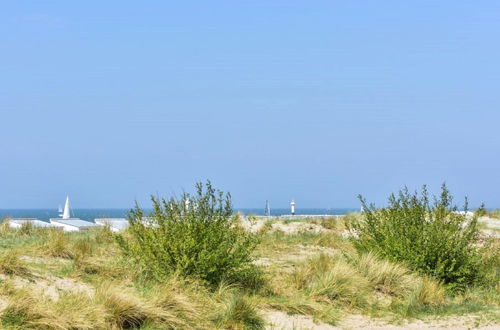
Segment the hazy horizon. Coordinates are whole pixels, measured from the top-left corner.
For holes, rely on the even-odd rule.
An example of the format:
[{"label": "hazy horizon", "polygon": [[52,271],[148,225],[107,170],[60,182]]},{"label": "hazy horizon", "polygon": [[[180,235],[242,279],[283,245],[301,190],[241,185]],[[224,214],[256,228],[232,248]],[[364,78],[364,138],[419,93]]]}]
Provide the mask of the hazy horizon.
[{"label": "hazy horizon", "polygon": [[135,200],[147,208],[150,194],[166,196],[192,191],[195,182],[210,179],[215,187],[232,194],[235,207],[260,208],[269,200],[272,207],[286,208],[293,198],[299,207],[358,207],[357,194],[362,194],[369,201],[383,206],[389,194],[407,185],[413,191],[426,183],[433,194],[446,182],[460,207],[465,195],[473,206],[500,207],[500,135],[497,128],[500,121],[500,34],[500,2],[420,1],[416,3],[393,1],[340,2],[336,1],[280,1],[140,2],[105,1],[69,2],[60,0],[48,2],[11,2],[2,4],[0,14],[0,151],[0,209],[58,207],[68,194],[76,208],[129,208]]}]

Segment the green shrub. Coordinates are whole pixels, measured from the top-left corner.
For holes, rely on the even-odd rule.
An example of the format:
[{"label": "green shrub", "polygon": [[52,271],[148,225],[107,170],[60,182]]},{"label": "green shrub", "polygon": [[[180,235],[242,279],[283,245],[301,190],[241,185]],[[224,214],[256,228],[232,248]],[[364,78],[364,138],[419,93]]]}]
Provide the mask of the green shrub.
[{"label": "green shrub", "polygon": [[[354,242],[359,250],[372,250],[392,261],[403,262],[415,270],[435,277],[441,280],[452,288],[463,288],[467,285],[476,282],[480,274],[480,250],[477,246],[479,235],[479,230],[477,226],[477,216],[469,216],[456,212],[457,208],[452,203],[452,197],[444,184],[440,196],[431,203],[425,185],[420,195],[416,192],[412,194],[405,188],[396,195],[392,194],[389,198],[389,204],[386,208],[377,209],[373,205],[367,205],[366,201],[360,196],[364,211],[362,220],[353,222],[351,230],[360,238]],[[464,208],[467,212],[467,199]]]},{"label": "green shrub", "polygon": [[[124,253],[143,265],[157,279],[167,278],[170,274],[177,274],[183,276],[191,276],[204,280],[211,284],[216,284],[223,280],[237,281],[239,276],[248,277],[249,271],[253,266],[251,262],[251,254],[257,243],[254,235],[247,232],[235,225],[238,216],[233,213],[230,195],[214,189],[209,181],[204,185],[198,182],[195,196],[184,194],[181,199],[172,198],[168,200],[152,197],[153,207],[152,213],[145,217],[142,209],[138,206],[130,212],[129,217],[130,226],[128,231],[129,235],[118,235],[117,239]],[[189,199],[189,206],[185,203]]]}]

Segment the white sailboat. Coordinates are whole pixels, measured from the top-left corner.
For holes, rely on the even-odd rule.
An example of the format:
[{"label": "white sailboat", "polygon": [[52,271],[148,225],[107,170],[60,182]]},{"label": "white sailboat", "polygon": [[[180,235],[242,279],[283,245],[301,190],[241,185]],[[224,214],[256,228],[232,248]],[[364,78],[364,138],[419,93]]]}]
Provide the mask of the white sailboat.
[{"label": "white sailboat", "polygon": [[72,217],[71,214],[70,201],[68,195],[65,202],[64,209],[59,208],[59,218],[49,218],[50,224],[61,229],[66,232],[79,231],[85,231],[100,226],[100,224],[88,221],[82,220],[79,218]]},{"label": "white sailboat", "polygon": [[62,215],[59,215],[63,218],[61,219],[69,219],[71,218],[70,211],[70,204],[69,197],[67,196],[64,208]]}]

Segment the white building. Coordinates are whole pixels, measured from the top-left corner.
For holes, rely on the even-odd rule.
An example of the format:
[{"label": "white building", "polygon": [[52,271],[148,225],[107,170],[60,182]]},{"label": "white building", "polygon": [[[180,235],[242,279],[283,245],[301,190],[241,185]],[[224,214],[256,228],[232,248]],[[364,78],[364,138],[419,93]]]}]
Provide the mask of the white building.
[{"label": "white building", "polygon": [[29,224],[30,224],[34,227],[55,227],[54,225],[48,222],[42,221],[38,219],[34,218],[15,218],[7,220],[10,228],[19,229],[24,225]]},{"label": "white building", "polygon": [[101,225],[91,222],[82,220],[78,218],[61,219],[59,218],[51,218],[50,221],[51,224],[57,227],[62,227],[62,228],[65,232],[80,231],[84,231],[98,227]]},{"label": "white building", "polygon": [[114,232],[118,232],[126,229],[129,227],[129,223],[127,219],[123,218],[97,218],[93,221],[95,221],[95,223],[103,226],[107,226],[111,229],[110,230]]}]

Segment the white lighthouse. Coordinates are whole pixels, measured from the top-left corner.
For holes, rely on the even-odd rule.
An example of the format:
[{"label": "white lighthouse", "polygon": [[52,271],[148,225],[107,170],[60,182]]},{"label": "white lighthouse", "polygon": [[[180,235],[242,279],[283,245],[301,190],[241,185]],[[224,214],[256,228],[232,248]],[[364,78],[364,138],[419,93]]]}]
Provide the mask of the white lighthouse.
[{"label": "white lighthouse", "polygon": [[295,215],[295,203],[293,199],[290,203],[291,210],[291,214],[294,215]]}]

